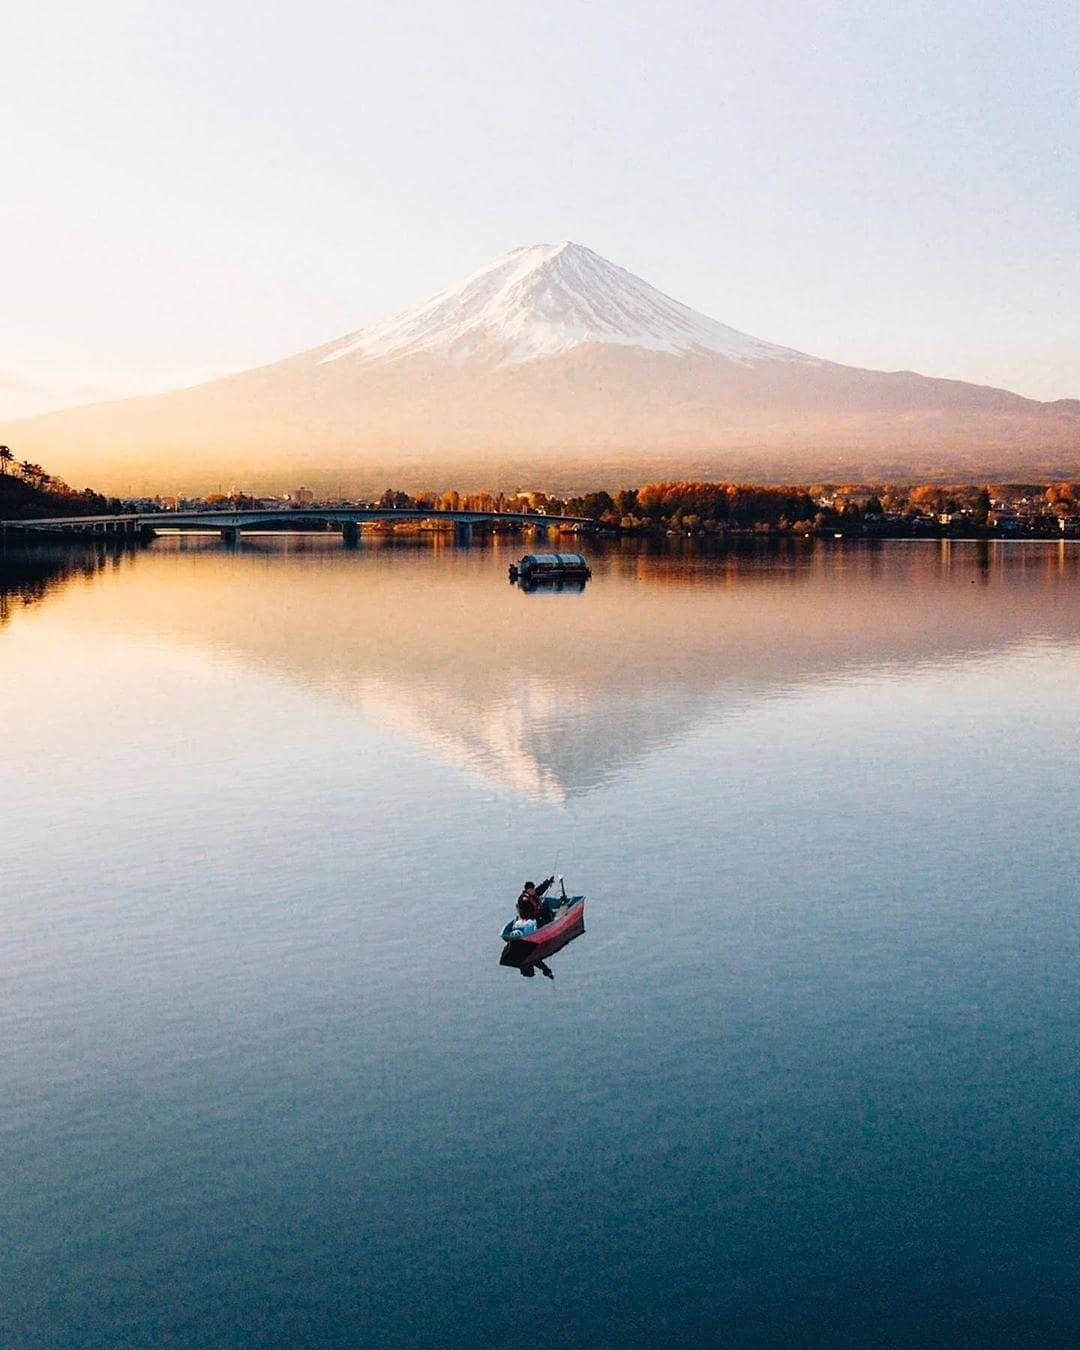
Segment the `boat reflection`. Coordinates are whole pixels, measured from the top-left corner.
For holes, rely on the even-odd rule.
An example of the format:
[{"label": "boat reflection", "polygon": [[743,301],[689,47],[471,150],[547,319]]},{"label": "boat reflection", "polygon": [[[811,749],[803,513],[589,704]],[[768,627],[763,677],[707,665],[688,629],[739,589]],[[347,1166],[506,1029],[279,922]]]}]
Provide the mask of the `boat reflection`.
[{"label": "boat reflection", "polygon": [[544,593],[583,593],[589,579],[586,575],[568,576],[549,575],[551,576],[521,576],[511,584],[527,594]]},{"label": "boat reflection", "polygon": [[581,906],[580,917],[568,927],[562,928],[558,934],[548,942],[537,943],[507,942],[504,946],[499,962],[500,966],[515,968],[525,977],[534,977],[538,971],[547,978],[554,979],[554,974],[545,962],[585,932],[584,910]]}]

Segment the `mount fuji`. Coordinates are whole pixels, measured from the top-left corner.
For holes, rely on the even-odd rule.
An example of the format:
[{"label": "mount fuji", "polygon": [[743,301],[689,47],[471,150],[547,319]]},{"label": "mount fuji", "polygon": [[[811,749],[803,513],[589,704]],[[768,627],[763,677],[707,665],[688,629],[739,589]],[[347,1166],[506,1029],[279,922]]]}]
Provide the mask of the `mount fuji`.
[{"label": "mount fuji", "polygon": [[583,246],[565,240],[557,245],[522,246],[416,307],[343,340],[319,360],[323,364],[352,356],[368,359],[424,354],[457,360],[480,359],[495,366],[566,354],[589,343],[670,353],[711,352],[736,360],[811,359],[760,341],[700,315]]},{"label": "mount fuji", "polygon": [[79,485],[85,480],[108,490],[200,490],[226,482],[265,492],[303,481],[318,490],[375,491],[385,486],[514,488],[526,483],[562,490],[637,482],[660,476],[705,476],[797,481],[828,477],[858,478],[1074,476],[1080,474],[1080,400],[1040,403],[1003,390],[916,374],[851,368],[757,339],[696,312],[581,245],[566,242],[517,248],[438,294],[381,322],[284,361],[180,391],[83,407],[5,425],[0,438]]}]

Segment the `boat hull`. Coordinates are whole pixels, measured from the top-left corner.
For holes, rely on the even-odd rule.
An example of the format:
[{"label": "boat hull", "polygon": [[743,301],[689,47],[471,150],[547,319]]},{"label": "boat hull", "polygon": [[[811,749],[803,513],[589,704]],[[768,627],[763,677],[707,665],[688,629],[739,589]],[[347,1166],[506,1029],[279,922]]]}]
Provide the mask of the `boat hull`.
[{"label": "boat hull", "polygon": [[506,942],[500,957],[499,965],[506,967],[519,968],[534,966],[550,958],[585,932],[583,912],[578,915],[569,925],[560,925],[560,932],[553,937],[547,936],[550,925],[540,931],[543,941],[518,940]]},{"label": "boat hull", "polygon": [[[570,897],[565,913],[556,913],[556,917],[550,922],[532,933],[522,937],[510,937],[509,932],[509,924],[503,931],[502,936],[508,947],[518,949],[525,953],[539,949],[569,933],[576,936],[575,928],[583,930],[585,902],[585,896]],[[559,910],[563,906],[560,900]]]}]

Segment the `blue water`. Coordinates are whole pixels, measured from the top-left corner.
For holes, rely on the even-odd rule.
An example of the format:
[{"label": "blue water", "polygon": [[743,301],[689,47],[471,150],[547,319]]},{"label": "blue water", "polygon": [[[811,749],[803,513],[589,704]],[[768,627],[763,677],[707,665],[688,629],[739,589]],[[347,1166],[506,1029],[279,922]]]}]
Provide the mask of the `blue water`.
[{"label": "blue water", "polygon": [[[898,544],[749,550],[713,558],[613,549],[582,594],[525,595],[504,580],[516,550],[264,539],[227,553],[216,541],[162,539],[140,555],[10,554],[0,564],[2,946],[0,1337],[5,1345],[234,1345],[1069,1344],[1078,1332],[1080,885],[1080,545]],[[588,896],[585,934],[549,960],[553,982],[500,967],[498,935],[523,879],[557,870]]]}]

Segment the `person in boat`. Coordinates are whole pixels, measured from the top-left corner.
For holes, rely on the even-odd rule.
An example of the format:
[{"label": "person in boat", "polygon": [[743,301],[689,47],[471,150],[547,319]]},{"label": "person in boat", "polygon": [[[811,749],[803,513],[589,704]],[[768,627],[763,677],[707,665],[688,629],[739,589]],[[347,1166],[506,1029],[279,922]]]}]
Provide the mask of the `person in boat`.
[{"label": "person in boat", "polygon": [[538,885],[531,881],[526,881],[517,902],[517,913],[523,919],[535,919],[538,929],[553,920],[554,914],[551,904],[545,897],[545,893],[555,880],[553,875]]}]

